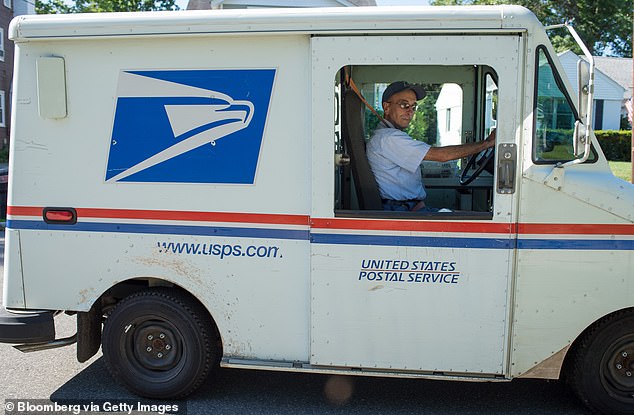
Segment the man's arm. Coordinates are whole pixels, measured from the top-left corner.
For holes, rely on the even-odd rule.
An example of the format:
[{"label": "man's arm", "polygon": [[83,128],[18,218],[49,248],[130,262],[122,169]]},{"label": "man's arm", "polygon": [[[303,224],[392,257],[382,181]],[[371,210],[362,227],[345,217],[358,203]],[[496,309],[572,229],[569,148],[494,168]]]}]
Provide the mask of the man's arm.
[{"label": "man's arm", "polygon": [[434,147],[430,148],[423,160],[442,162],[459,159],[485,150],[495,145],[496,130],[494,130],[485,140],[477,142],[458,145],[454,145],[441,147]]}]

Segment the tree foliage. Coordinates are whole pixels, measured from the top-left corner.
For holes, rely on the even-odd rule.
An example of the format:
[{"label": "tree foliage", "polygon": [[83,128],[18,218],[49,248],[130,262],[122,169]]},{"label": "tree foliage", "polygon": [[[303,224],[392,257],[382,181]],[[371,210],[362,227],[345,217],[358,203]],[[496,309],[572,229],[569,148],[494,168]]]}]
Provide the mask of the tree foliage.
[{"label": "tree foliage", "polygon": [[164,10],[179,10],[174,0],[75,0],[71,3],[68,3],[63,0],[36,0],[36,12],[39,14],[55,14],[78,13],[111,12],[157,11]]},{"label": "tree foliage", "polygon": [[[572,20],[574,27],[594,55],[610,55],[628,57],[632,57],[632,0],[626,0],[431,0],[431,5],[486,5],[515,4],[524,6],[531,10],[544,25],[560,24]],[[580,51],[572,38],[565,29],[559,29],[549,34],[554,47],[558,52],[570,49],[580,54]]]}]

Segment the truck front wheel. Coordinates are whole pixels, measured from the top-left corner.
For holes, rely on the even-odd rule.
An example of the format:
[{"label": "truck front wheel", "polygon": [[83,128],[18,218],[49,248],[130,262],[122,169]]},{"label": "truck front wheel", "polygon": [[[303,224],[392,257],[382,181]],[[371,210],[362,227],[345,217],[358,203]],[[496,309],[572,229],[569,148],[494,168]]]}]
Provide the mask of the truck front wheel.
[{"label": "truck front wheel", "polygon": [[613,314],[600,321],[591,329],[587,332],[581,340],[573,358],[569,380],[578,395],[590,408],[603,414],[618,415],[634,415],[634,311],[629,310]]},{"label": "truck front wheel", "polygon": [[204,309],[196,302],[187,296],[169,289],[151,289],[135,293],[123,299],[111,310],[104,324],[102,340],[102,347],[106,365],[112,376],[135,394],[149,398],[175,399],[183,397],[193,392],[206,378],[219,353],[214,339],[212,326]]}]

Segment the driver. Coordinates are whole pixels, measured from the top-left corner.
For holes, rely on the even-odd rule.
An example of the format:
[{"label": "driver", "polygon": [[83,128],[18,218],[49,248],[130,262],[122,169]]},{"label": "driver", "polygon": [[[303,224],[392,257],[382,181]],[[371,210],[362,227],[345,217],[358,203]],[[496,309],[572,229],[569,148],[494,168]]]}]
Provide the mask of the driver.
[{"label": "driver", "polygon": [[383,93],[382,102],[384,113],[384,124],[379,124],[367,146],[367,157],[378,186],[384,210],[403,211],[438,211],[438,209],[427,207],[424,201],[426,194],[423,183],[420,164],[424,160],[443,162],[462,158],[485,150],[495,145],[495,130],[483,141],[440,147],[433,147],[424,142],[413,140],[404,130],[410,124],[417,106],[417,102],[427,94],[420,85],[410,84],[404,81],[398,81],[390,84]]}]

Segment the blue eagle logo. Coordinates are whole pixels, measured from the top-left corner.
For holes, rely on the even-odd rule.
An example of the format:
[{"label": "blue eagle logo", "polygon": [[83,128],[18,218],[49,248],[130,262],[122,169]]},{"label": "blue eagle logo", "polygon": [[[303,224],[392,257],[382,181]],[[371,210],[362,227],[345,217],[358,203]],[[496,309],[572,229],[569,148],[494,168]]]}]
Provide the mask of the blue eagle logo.
[{"label": "blue eagle logo", "polygon": [[111,182],[225,183],[250,184],[254,182],[275,75],[275,69],[256,69],[252,70],[206,70],[124,71],[120,73],[116,106],[105,180]]}]

